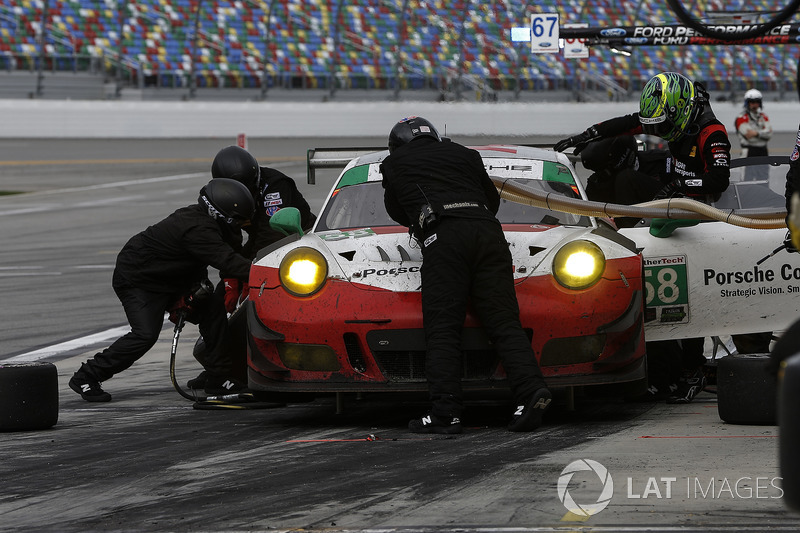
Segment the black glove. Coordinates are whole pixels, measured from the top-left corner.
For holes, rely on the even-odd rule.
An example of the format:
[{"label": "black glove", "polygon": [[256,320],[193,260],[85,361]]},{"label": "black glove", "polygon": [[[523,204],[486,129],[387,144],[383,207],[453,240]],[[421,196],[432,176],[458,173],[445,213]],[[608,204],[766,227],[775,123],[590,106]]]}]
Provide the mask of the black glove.
[{"label": "black glove", "polygon": [[573,153],[577,154],[591,141],[599,139],[601,137],[593,125],[592,127],[577,135],[561,140],[554,145],[554,151],[562,152],[570,147],[576,147]]},{"label": "black glove", "polygon": [[791,231],[787,231],[783,243],[787,252],[794,253],[798,253],[798,249],[794,245],[792,241]]},{"label": "black glove", "polygon": [[654,196],[654,200],[658,200],[676,197],[682,197],[684,196],[681,191],[682,187],[682,183],[680,179],[676,179],[671,182],[664,187]]}]

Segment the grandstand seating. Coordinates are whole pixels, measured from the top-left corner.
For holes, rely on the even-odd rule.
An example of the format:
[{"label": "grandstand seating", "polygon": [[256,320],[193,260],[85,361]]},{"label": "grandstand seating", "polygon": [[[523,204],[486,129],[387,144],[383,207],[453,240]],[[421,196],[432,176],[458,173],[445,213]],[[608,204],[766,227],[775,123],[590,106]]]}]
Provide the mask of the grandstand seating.
[{"label": "grandstand seating", "polygon": [[[457,79],[480,90],[566,88],[586,76],[604,77],[635,89],[660,70],[678,70],[717,89],[734,82],[762,85],[795,82],[798,52],[795,47],[767,46],[673,47],[637,47],[630,59],[602,47],[593,47],[589,61],[566,59],[560,54],[530,54],[525,45],[510,42],[510,28],[528,24],[531,13],[558,12],[562,22],[582,22],[601,27],[677,22],[665,3],[652,0],[542,0],[534,4],[514,0],[51,0],[47,1],[46,69],[79,69],[85,58],[100,58],[112,67],[119,55],[125,69],[140,73],[140,83],[175,86],[187,84],[193,72],[199,87],[258,87],[265,74],[270,84],[298,87],[329,87],[333,78],[339,87],[393,87],[399,71],[403,88],[433,87],[445,90]],[[7,69],[34,69],[41,57],[37,39],[42,27],[44,0],[20,0],[0,7],[0,67]],[[719,0],[706,2],[713,10],[774,10],[769,0]]]}]

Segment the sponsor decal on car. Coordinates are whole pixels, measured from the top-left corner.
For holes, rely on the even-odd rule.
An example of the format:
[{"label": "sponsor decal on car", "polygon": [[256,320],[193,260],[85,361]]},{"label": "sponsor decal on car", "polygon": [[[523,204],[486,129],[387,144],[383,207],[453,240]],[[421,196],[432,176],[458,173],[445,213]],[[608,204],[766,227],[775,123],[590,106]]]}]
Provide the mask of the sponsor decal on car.
[{"label": "sponsor decal on car", "polygon": [[361,278],[366,278],[369,276],[396,276],[408,273],[415,273],[420,271],[420,267],[416,266],[410,267],[401,267],[385,269],[375,269],[373,268],[365,269],[359,272],[354,273],[354,277]]},{"label": "sponsor decal on car", "polygon": [[351,238],[359,238],[377,235],[371,228],[363,228],[349,231],[332,230],[334,231],[315,233],[319,238],[325,241],[336,241]]},{"label": "sponsor decal on car", "polygon": [[756,265],[752,269],[744,270],[720,271],[710,268],[703,269],[703,282],[705,286],[719,287],[719,297],[724,298],[747,298],[758,295],[771,295],[800,292],[800,286],[791,284],[783,285],[779,282],[793,282],[800,281],[800,267],[786,263],[777,269],[763,269]]},{"label": "sponsor decal on car", "polygon": [[689,321],[688,304],[689,295],[687,277],[687,260],[685,255],[676,255],[676,256],[644,258],[644,266],[646,297],[646,321],[656,321],[664,323],[685,323]]}]

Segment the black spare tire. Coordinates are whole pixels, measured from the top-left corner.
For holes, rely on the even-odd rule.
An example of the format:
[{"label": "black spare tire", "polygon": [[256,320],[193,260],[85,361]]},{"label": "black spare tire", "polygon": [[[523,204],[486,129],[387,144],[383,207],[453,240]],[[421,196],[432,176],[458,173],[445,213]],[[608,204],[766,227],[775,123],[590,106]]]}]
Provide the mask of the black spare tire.
[{"label": "black spare tire", "polygon": [[59,409],[58,378],[56,367],[52,363],[38,362],[12,363],[0,362],[0,431],[32,430],[49,428],[57,423]]},{"label": "black spare tire", "polygon": [[717,371],[717,395],[719,416],[723,421],[734,424],[757,425],[775,425],[777,421],[777,379],[769,370],[770,354],[727,355],[719,360]]}]

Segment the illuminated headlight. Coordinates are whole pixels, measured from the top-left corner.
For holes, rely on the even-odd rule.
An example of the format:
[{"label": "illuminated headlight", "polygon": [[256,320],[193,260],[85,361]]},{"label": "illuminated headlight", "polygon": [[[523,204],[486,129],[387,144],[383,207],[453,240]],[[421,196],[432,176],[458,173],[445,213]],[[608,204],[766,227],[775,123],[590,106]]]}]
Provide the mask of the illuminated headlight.
[{"label": "illuminated headlight", "polygon": [[601,249],[595,244],[589,241],[579,240],[568,243],[557,252],[553,261],[553,274],[558,283],[569,289],[585,289],[596,283],[603,274],[605,267],[605,257]]},{"label": "illuminated headlight", "polygon": [[296,296],[309,296],[320,290],[326,281],[328,270],[327,261],[319,251],[311,248],[301,247],[293,250],[284,257],[280,265],[279,271],[280,281],[285,290]]}]

